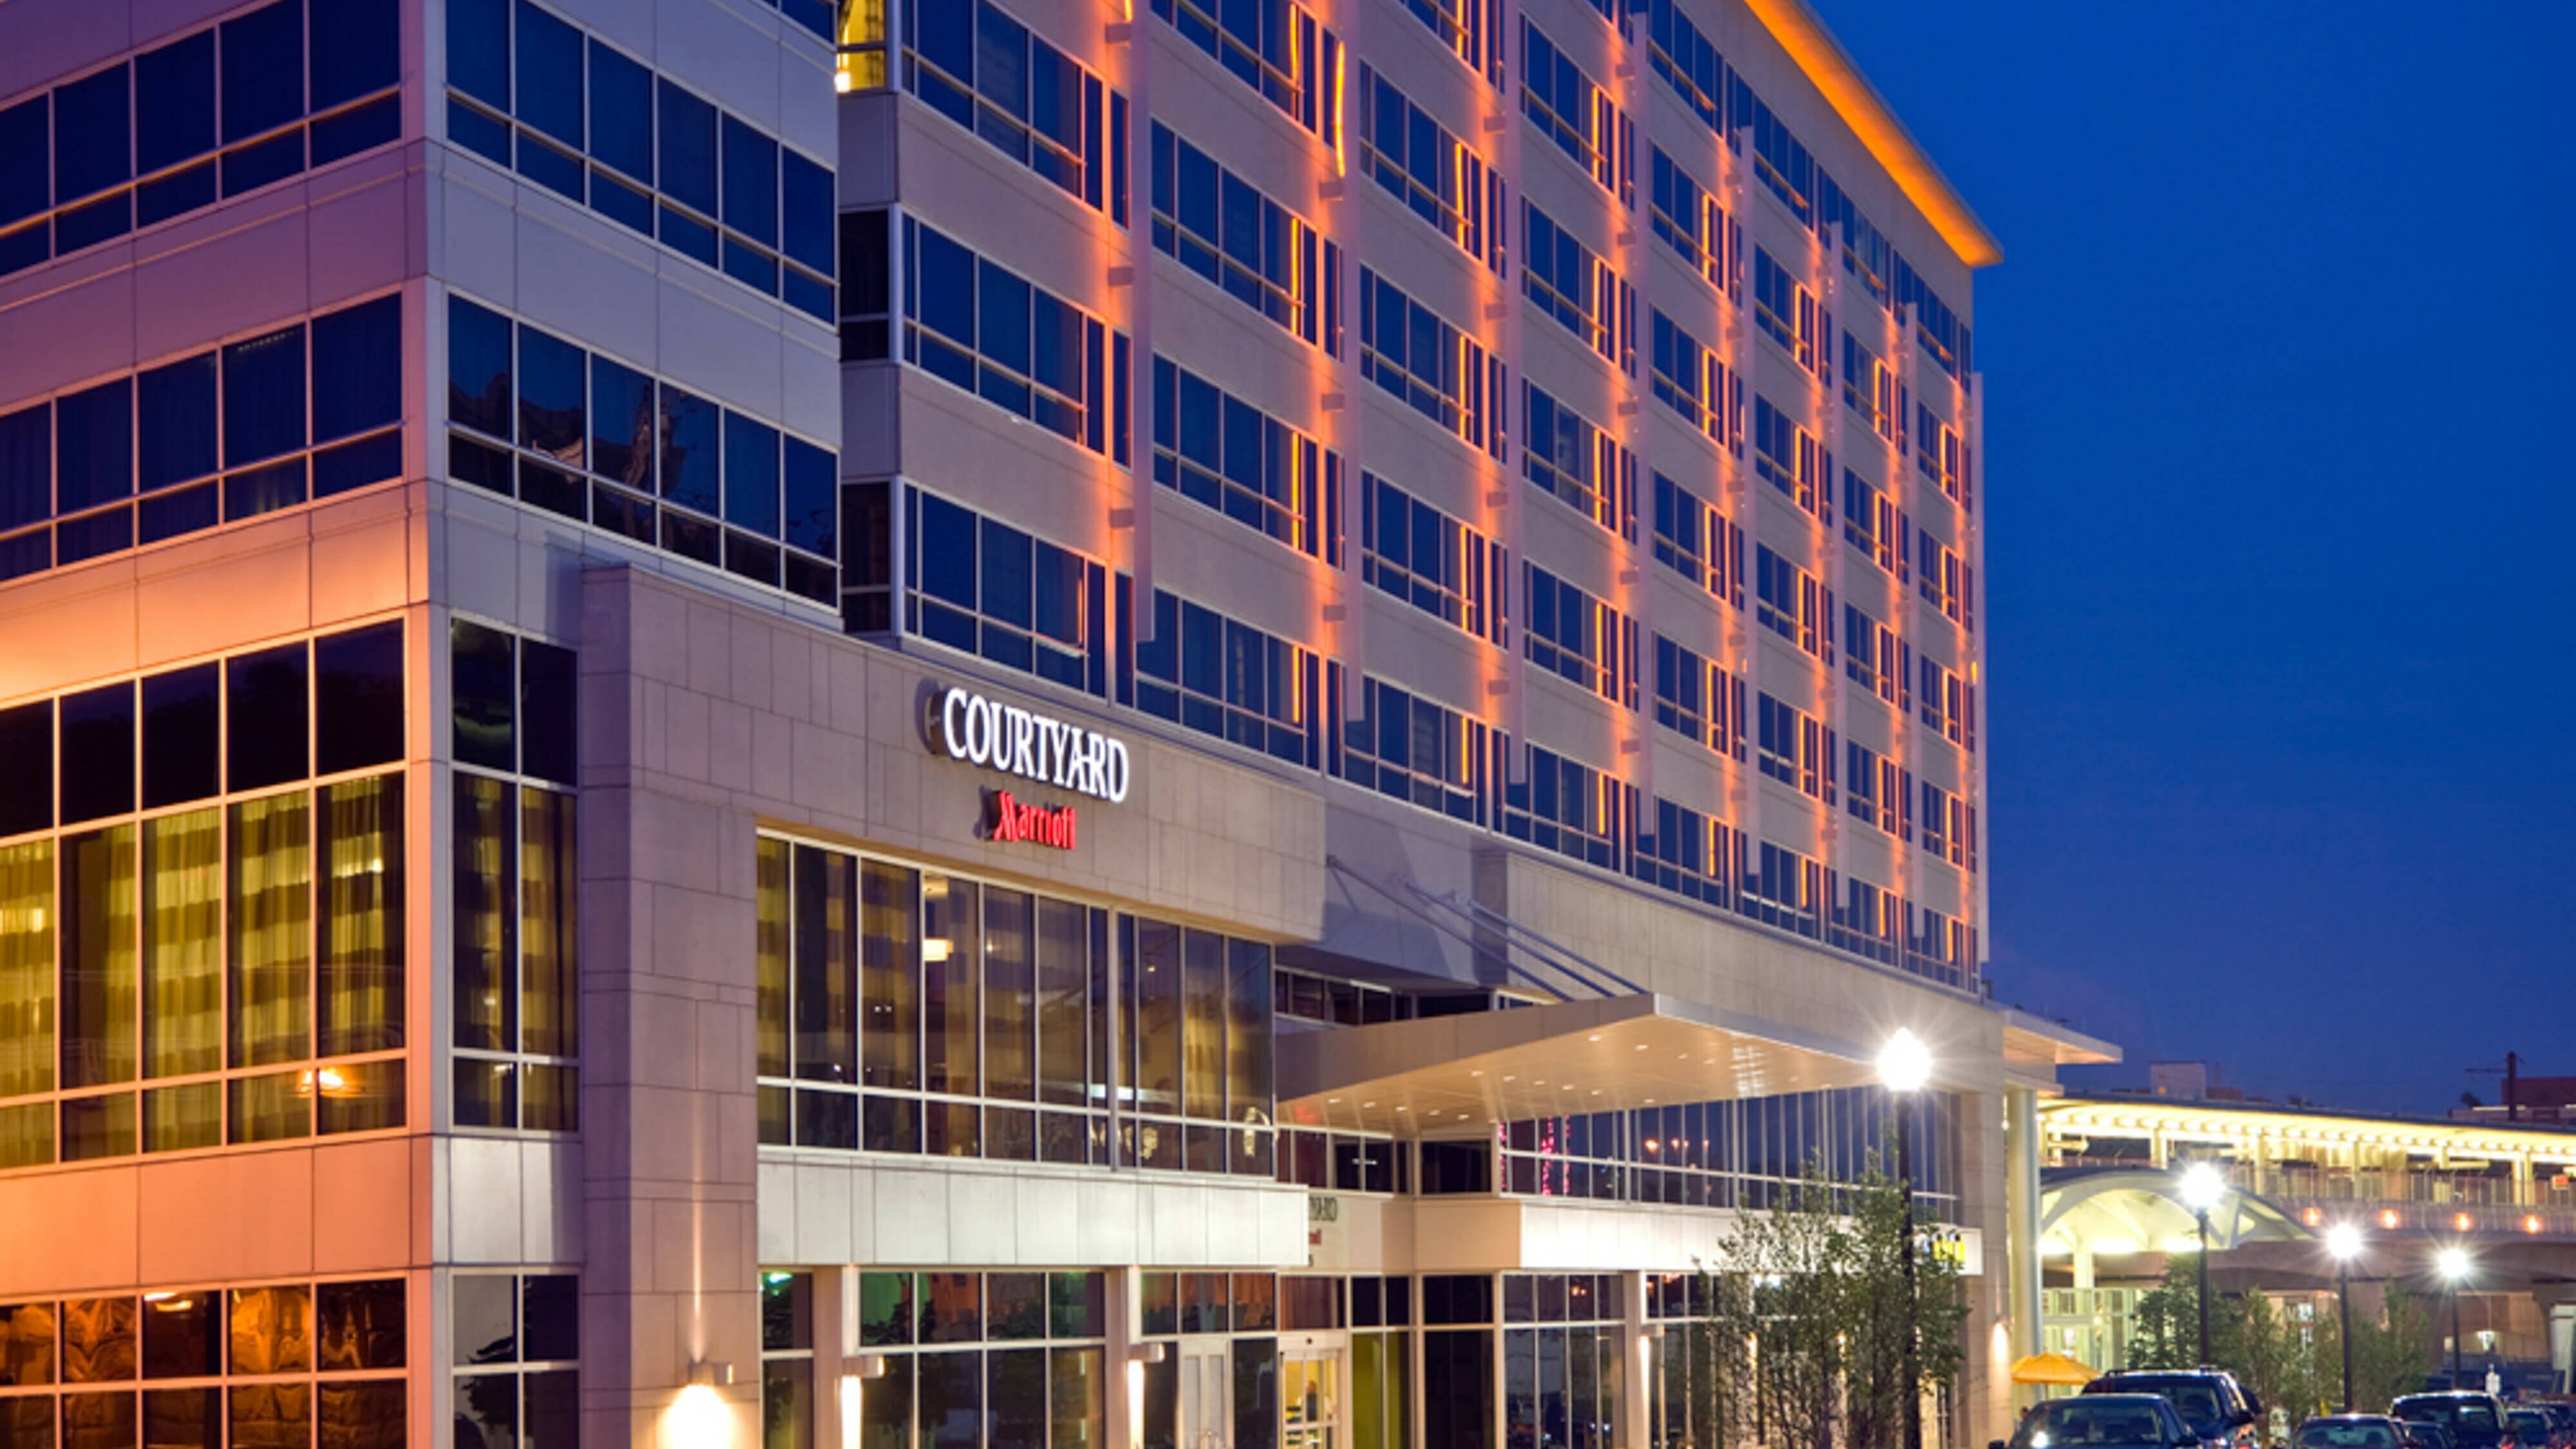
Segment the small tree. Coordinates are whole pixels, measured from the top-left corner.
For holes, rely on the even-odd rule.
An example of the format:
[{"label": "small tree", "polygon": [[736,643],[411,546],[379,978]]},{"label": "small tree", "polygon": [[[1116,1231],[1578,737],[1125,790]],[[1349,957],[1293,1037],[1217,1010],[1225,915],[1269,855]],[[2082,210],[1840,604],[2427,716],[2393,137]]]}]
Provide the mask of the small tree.
[{"label": "small tree", "polygon": [[2383,1412],[2396,1396],[2421,1389],[2433,1362],[2427,1309],[2419,1296],[2392,1285],[2385,1294],[2381,1313],[2373,1319],[2356,1322],[2354,1330],[2354,1409],[2365,1412]]},{"label": "small tree", "polygon": [[1838,1441],[1854,1449],[1889,1449],[1901,1442],[1904,1411],[1903,1366],[1909,1335],[1915,1342],[1920,1386],[1935,1393],[1954,1384],[1965,1359],[1960,1336],[1968,1313],[1955,1258],[1933,1249],[1940,1236],[1915,1223],[1915,1269],[1910,1297],[1906,1277],[1906,1188],[1881,1172],[1874,1156],[1857,1184],[1832,1185],[1814,1164],[1771,1210],[1741,1215],[1725,1245],[1726,1266],[1734,1276],[1708,1285],[1717,1343],[1744,1345],[1741,1363],[1752,1392],[1722,1390],[1715,1382],[1702,1397],[1710,1424],[1723,1423],[1729,1436],[1803,1443],[1822,1449]]},{"label": "small tree", "polygon": [[[2137,1369],[2178,1369],[2198,1366],[2198,1283],[2195,1265],[2182,1254],[2170,1256],[2165,1278],[2157,1287],[2141,1292],[2132,1316],[2127,1355],[2128,1366]],[[2213,1322],[2213,1340],[2218,1336]]]}]

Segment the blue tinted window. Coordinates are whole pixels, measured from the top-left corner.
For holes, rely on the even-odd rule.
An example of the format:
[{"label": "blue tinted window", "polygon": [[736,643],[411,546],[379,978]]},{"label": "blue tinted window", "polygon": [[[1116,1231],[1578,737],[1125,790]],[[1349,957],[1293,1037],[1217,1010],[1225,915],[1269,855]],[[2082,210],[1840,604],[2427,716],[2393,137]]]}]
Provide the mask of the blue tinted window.
[{"label": "blue tinted window", "polygon": [[127,496],[133,493],[132,414],[132,382],[127,378],[57,399],[56,431],[58,510],[65,513]]},{"label": "blue tinted window", "polygon": [[961,79],[973,78],[975,58],[975,12],[979,7],[964,3],[935,4],[907,12],[917,28],[911,38],[922,57],[948,74]]},{"label": "blue tinted window", "polygon": [[725,475],[725,519],[734,525],[773,538],[779,532],[779,435],[776,429],[728,411],[724,416]]},{"label": "blue tinted window", "polygon": [[837,519],[837,464],[833,453],[789,436],[784,442],[785,508],[785,537],[788,542],[827,557],[836,557],[835,530]]},{"label": "blue tinted window", "polygon": [[221,26],[221,106],[223,138],[227,143],[294,121],[304,113],[303,26],[299,0],[279,1]]},{"label": "blue tinted window", "polygon": [[511,324],[507,318],[459,298],[451,298],[449,310],[449,364],[448,413],[451,421],[503,439],[512,436],[509,414],[511,405]]},{"label": "blue tinted window", "polygon": [[0,416],[0,531],[47,518],[52,513],[50,484],[52,459],[50,407],[42,404]]},{"label": "blue tinted window", "polygon": [[977,516],[943,499],[917,493],[913,495],[921,509],[921,544],[917,564],[922,589],[931,596],[971,609],[977,606],[974,570],[976,556]]},{"label": "blue tinted window", "polygon": [[55,201],[66,203],[130,180],[129,73],[122,65],[61,87],[54,92],[55,120]]},{"label": "blue tinted window", "polygon": [[311,105],[317,111],[396,85],[399,79],[399,8],[394,0],[319,0],[313,5],[310,41]]},{"label": "blue tinted window", "polygon": [[510,105],[509,20],[507,0],[447,0],[447,74],[449,85],[506,113]]},{"label": "blue tinted window", "polygon": [[653,491],[653,382],[644,375],[600,356],[591,359],[590,462],[593,470],[643,492]]},{"label": "blue tinted window", "polygon": [[778,239],[778,148],[776,142],[729,116],[723,118],[723,223],[759,243],[775,247]]},{"label": "blue tinted window", "polygon": [[712,106],[664,80],[658,84],[658,187],[675,200],[711,216],[716,213],[716,112]]},{"label": "blue tinted window", "polygon": [[975,344],[975,256],[959,243],[925,228],[906,231],[915,238],[918,267],[918,298],[907,297],[908,310],[915,310],[923,325],[952,340],[970,346]]},{"label": "blue tinted window", "polygon": [[44,211],[50,204],[48,179],[49,135],[47,100],[43,95],[0,111],[0,225]]},{"label": "blue tinted window", "polygon": [[653,176],[652,76],[644,66],[592,40],[589,50],[591,156],[649,185]]},{"label": "blue tinted window", "polygon": [[402,366],[400,297],[390,296],[315,318],[313,325],[313,438],[318,444],[394,423],[400,419]]},{"label": "blue tinted window", "polygon": [[135,63],[136,162],[139,171],[148,172],[206,153],[215,145],[215,33],[211,29],[138,56]]},{"label": "blue tinted window", "polygon": [[145,491],[213,473],[217,467],[217,357],[211,352],[139,374],[138,395],[141,415],[151,422],[139,432],[140,487]]},{"label": "blue tinted window", "polygon": [[571,344],[523,325],[519,330],[518,441],[526,447],[573,466],[581,466],[586,428],[584,413],[586,386],[583,351]]},{"label": "blue tinted window", "polygon": [[584,134],[583,39],[578,30],[522,1],[516,6],[516,111],[517,119],[575,148],[582,147]]},{"label": "blue tinted window", "polygon": [[792,260],[828,276],[833,272],[835,209],[834,177],[830,171],[790,151],[782,151],[783,249]]},{"label": "blue tinted window", "polygon": [[297,325],[226,347],[223,351],[223,409],[226,467],[233,467],[296,450],[305,443],[306,403],[305,328]]},{"label": "blue tinted window", "polygon": [[717,513],[720,499],[718,441],[720,409],[713,403],[664,386],[661,390],[664,408],[661,471],[664,497],[710,515]]}]

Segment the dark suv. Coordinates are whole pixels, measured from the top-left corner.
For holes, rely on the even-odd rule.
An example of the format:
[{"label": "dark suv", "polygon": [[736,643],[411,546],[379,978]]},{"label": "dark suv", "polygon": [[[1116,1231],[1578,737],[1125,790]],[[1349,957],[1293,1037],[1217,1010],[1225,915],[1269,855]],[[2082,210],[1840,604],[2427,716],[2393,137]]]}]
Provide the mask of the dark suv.
[{"label": "dark suv", "polygon": [[2494,1395],[2473,1391],[2447,1391],[2402,1396],[2393,1402],[2390,1413],[2401,1420],[2432,1423],[2449,1430],[2460,1449],[2511,1449],[2518,1443],[2505,1407]]},{"label": "dark suv", "polygon": [[2166,1397],[2202,1444],[2212,1449],[2255,1449],[2261,1442],[2258,1428],[2263,1406],[2227,1372],[2209,1367],[2195,1370],[2118,1371],[2095,1379],[2084,1388],[2083,1394],[2154,1393]]}]

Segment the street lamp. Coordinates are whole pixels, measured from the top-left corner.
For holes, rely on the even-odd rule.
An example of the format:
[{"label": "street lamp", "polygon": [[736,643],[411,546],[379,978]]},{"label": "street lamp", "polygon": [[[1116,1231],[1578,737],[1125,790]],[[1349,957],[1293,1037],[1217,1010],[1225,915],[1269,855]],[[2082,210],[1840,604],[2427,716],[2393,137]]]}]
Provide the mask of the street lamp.
[{"label": "street lamp", "polygon": [[2441,1249],[2436,1256],[2437,1268],[2449,1291],[2451,1314],[2451,1389],[2461,1388],[2461,1331],[2459,1297],[2460,1286],[2471,1270],[2471,1260],[2465,1249],[2456,1245]]},{"label": "street lamp", "polygon": [[1903,1198],[1903,1266],[1907,1322],[1902,1355],[1903,1449],[1922,1449],[1918,1304],[1917,1293],[1911,1118],[1914,1094],[1924,1087],[1930,1076],[1931,1058],[1927,1046],[1908,1029],[1900,1028],[1885,1042],[1876,1063],[1884,1087],[1896,1097],[1898,1160],[1898,1177]]},{"label": "street lamp", "polygon": [[2350,1265],[2362,1248],[2362,1231],[2351,1222],[2339,1222],[2328,1230],[2326,1244],[2329,1252],[2336,1262],[2339,1299],[2342,1383],[2341,1412],[2350,1413],[2353,1401],[2352,1378],[2352,1346],[2349,1289]]},{"label": "street lamp", "polygon": [[2198,1363],[2204,1367],[2211,1364],[2209,1288],[2209,1225],[2211,1211],[2224,1201],[2229,1186],[2216,1164],[2202,1161],[2191,1164],[2182,1175],[2180,1189],[2182,1201],[2195,1214],[2199,1237],[2199,1255],[2197,1288],[2199,1347]]}]

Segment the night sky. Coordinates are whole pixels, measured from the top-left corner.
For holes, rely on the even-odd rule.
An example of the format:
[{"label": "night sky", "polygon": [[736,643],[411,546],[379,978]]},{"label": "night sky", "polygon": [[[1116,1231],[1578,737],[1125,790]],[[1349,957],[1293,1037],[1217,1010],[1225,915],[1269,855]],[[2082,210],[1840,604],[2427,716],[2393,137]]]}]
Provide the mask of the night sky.
[{"label": "night sky", "polygon": [[2527,1073],[2576,1075],[2576,972],[2571,972],[2576,772],[2560,739],[2576,699],[2576,319],[2567,303],[2576,274],[2576,5],[2097,4],[2052,0],[1813,0],[1828,22],[2004,245],[1977,285],[1977,361],[1986,375],[1994,994],[2122,1044],[2128,1066],[2073,1075],[2078,1086],[2143,1082],[2149,1060],[2213,1060],[2231,1086],[2340,1106],[2439,1115],[2469,1090],[2499,1101],[2497,1079],[2467,1073],[2519,1050]]}]

